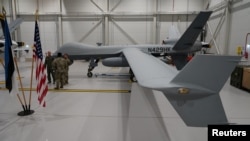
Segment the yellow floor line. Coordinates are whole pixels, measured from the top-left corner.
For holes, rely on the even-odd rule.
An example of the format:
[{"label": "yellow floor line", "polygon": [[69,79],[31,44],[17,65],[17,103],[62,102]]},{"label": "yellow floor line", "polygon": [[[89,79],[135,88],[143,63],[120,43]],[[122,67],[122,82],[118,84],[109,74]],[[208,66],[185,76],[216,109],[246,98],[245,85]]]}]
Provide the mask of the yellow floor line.
[{"label": "yellow floor line", "polygon": [[[16,80],[20,80],[20,78],[25,78],[22,76],[20,77],[16,77]],[[0,84],[5,84],[5,81],[0,81]]]},{"label": "yellow floor line", "polygon": [[[130,93],[130,90],[119,90],[103,89],[61,89],[57,90],[53,89],[49,89],[49,91],[58,92],[90,92],[105,93]],[[23,88],[23,91],[30,91],[30,89],[31,88]],[[0,88],[0,90],[8,90],[5,88]],[[31,89],[32,91],[36,91],[36,89],[34,88]],[[21,91],[21,88],[18,89]]]}]

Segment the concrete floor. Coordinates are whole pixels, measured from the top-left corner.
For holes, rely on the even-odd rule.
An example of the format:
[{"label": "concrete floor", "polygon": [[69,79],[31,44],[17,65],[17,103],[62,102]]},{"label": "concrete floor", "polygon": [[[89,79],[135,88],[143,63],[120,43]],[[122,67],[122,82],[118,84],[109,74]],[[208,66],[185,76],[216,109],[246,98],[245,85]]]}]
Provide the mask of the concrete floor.
[{"label": "concrete floor", "polygon": [[[49,83],[50,90],[47,95],[45,108],[38,105],[37,96],[34,90],[32,93],[31,104],[31,109],[35,111],[34,114],[27,116],[19,116],[17,115],[22,109],[17,97],[9,95],[7,90],[4,90],[5,84],[0,84],[0,140],[3,141],[154,141],[207,141],[207,128],[187,127],[165,97],[159,92],[141,88],[135,83],[130,83],[127,76],[111,76],[113,77],[102,76],[87,78],[86,73],[87,73],[88,63],[84,61],[76,61],[70,66],[69,79],[69,84],[65,86],[63,91],[53,91],[54,85]],[[225,85],[220,94],[229,122],[240,124],[250,124],[250,94],[244,91],[231,86],[228,81]],[[31,62],[19,62],[19,68],[24,88],[29,88],[30,84],[31,70]],[[105,73],[106,74],[124,74],[128,72],[128,68],[110,68],[100,65],[92,72],[95,74]],[[0,80],[4,82],[4,71],[2,67],[0,70]],[[28,101],[30,91],[24,91],[26,101]],[[33,81],[33,87],[35,87],[34,79]],[[131,89],[131,93],[126,91]]]}]

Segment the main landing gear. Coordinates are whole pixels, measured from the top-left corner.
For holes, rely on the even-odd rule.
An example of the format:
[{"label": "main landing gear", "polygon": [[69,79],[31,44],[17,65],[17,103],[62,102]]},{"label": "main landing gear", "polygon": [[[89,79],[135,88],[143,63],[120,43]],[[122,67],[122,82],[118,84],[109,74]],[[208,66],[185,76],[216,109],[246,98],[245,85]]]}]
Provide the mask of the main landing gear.
[{"label": "main landing gear", "polygon": [[133,72],[131,68],[129,70],[130,77],[130,81],[133,82],[137,82],[137,81]]},{"label": "main landing gear", "polygon": [[[98,63],[100,59],[95,59],[91,58],[90,61],[87,75],[90,79],[93,75],[92,71],[97,65],[98,67]],[[137,81],[133,72],[131,68],[129,70],[130,77],[130,81],[133,82],[137,82]]]},{"label": "main landing gear", "polygon": [[90,78],[93,76],[92,70],[97,66],[98,66],[99,59],[95,59],[91,58],[89,65],[87,76]]}]

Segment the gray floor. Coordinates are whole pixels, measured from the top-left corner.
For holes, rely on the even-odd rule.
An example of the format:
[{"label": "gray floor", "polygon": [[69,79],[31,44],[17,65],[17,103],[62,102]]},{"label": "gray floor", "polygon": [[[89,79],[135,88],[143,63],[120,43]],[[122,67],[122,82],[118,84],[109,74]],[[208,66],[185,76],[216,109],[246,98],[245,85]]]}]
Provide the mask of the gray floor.
[{"label": "gray floor", "polygon": [[[97,77],[89,78],[86,77],[88,63],[84,61],[76,61],[70,67],[69,84],[65,86],[63,91],[49,91],[46,100],[47,104],[45,108],[38,105],[37,96],[33,90],[32,95],[31,106],[35,113],[29,116],[22,117],[17,115],[22,109],[17,97],[9,95],[7,90],[4,90],[5,85],[1,83],[0,98],[0,140],[3,141],[154,141],[207,141],[207,128],[187,127],[163,95],[159,92],[141,88],[135,83],[130,83],[127,76],[113,76],[111,77],[99,75]],[[250,124],[250,94],[234,87],[230,86],[228,81],[220,93],[222,100],[228,119],[231,123],[244,124]],[[31,62],[20,62],[19,67],[24,89],[30,86]],[[110,68],[100,65],[94,70],[94,74],[124,74],[128,72],[128,68]],[[0,80],[4,82],[4,72],[2,67],[0,70]],[[28,101],[30,91],[24,91],[25,96]],[[50,83],[49,88],[53,89],[54,85]],[[126,91],[131,89],[131,94]],[[77,92],[69,92],[74,89]]]}]

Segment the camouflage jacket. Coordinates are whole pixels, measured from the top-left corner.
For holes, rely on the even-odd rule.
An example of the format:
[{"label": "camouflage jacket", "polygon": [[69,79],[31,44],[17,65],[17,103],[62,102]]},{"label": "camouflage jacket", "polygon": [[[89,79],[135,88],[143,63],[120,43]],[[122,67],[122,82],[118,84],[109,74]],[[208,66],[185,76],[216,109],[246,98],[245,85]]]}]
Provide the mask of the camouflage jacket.
[{"label": "camouflage jacket", "polygon": [[55,59],[52,64],[52,68],[56,71],[54,72],[65,72],[67,67],[67,63],[65,59],[61,57],[59,57]]},{"label": "camouflage jacket", "polygon": [[66,68],[67,72],[69,69],[69,65],[70,67],[71,63],[70,59],[66,58],[65,57],[66,64],[67,62]]}]

